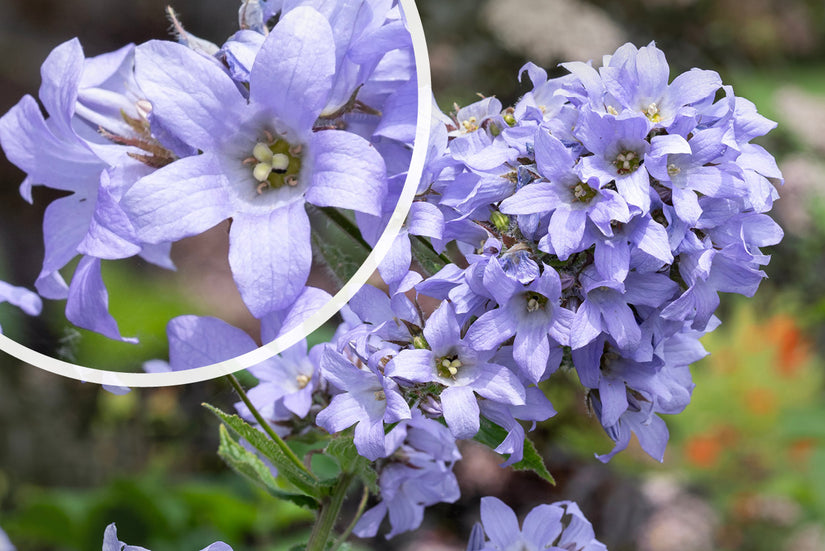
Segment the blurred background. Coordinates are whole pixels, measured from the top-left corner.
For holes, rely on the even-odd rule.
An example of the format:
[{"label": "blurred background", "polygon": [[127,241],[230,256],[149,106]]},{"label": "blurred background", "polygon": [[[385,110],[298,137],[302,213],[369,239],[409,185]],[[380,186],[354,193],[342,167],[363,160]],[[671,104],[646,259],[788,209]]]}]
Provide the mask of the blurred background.
[{"label": "blurred background", "polygon": [[[650,459],[634,444],[604,467],[592,455],[610,450],[612,443],[585,410],[583,397],[574,381],[555,376],[546,388],[559,414],[531,434],[558,483],[554,488],[527,474],[499,469],[500,458],[479,445],[467,444],[457,468],[463,493],[459,503],[429,508],[422,530],[391,540],[362,541],[364,549],[461,550],[478,515],[478,498],[498,495],[522,515],[535,505],[561,499],[577,500],[611,551],[825,550],[825,396],[823,392],[825,338],[825,4],[817,0],[417,0],[429,47],[435,95],[443,111],[475,101],[478,93],[498,96],[506,106],[526,90],[518,84],[517,70],[530,59],[557,76],[560,61],[598,59],[628,40],[640,46],[653,41],[666,53],[673,75],[694,67],[712,69],[780,126],[758,142],[776,155],[786,180],[774,212],[787,236],[773,251],[768,275],[755,299],[724,296],[718,313],[724,324],[704,341],[712,356],[695,365],[693,402],[683,414],[666,418],[672,435],[663,465]],[[236,398],[221,380],[175,388],[136,390],[121,397],[27,367],[4,355],[0,360],[0,523],[21,551],[98,549],[106,523],[117,522],[120,539],[156,551],[198,549],[219,538],[237,550],[288,549],[308,528],[307,513],[273,501],[227,470],[217,457],[217,422],[199,405],[206,400],[228,410]],[[78,35],[88,56],[106,52],[124,44],[168,36],[163,0],[106,1],[0,0],[0,113],[39,87],[39,66],[54,46]],[[137,280],[129,275],[144,265],[104,266],[116,317],[141,328],[146,357],[165,357],[164,321],[175,315],[233,304],[232,296],[219,293],[225,252],[206,237],[176,250],[176,261],[217,278],[194,289],[164,275]],[[32,207],[16,194],[23,173],[0,159],[0,279],[31,287],[42,260],[41,218],[51,196],[39,189]],[[112,369],[136,359],[129,349],[69,328],[61,319],[62,304],[51,304],[54,311],[34,320],[0,305],[0,323],[8,335],[28,345],[71,360]],[[219,43],[236,28],[234,1],[177,0],[174,5],[190,32]],[[228,321],[244,323],[231,306],[221,312]]]}]

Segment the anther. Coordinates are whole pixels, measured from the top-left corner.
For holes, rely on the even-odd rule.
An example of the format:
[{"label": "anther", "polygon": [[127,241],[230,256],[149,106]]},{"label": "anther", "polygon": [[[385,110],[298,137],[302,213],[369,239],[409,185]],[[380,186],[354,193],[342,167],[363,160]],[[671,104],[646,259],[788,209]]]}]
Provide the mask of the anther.
[{"label": "anther", "polygon": [[254,146],[252,154],[254,158],[263,163],[267,163],[271,161],[273,157],[273,154],[268,145],[259,142]]},{"label": "anther", "polygon": [[264,162],[261,162],[254,166],[253,172],[253,176],[257,181],[261,182],[265,182],[269,176],[272,170],[272,166]]}]

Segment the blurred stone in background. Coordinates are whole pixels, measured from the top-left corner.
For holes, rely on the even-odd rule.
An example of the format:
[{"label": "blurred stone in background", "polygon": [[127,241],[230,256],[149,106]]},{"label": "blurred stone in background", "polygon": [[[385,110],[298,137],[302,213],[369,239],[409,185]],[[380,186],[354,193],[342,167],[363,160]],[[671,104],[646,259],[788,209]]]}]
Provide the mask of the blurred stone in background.
[{"label": "blurred stone in background", "polygon": [[501,43],[515,53],[522,55],[540,65],[549,65],[559,60],[580,61],[594,60],[599,63],[603,55],[614,51],[628,39],[623,29],[599,7],[577,0],[487,0],[482,12],[485,23]]}]

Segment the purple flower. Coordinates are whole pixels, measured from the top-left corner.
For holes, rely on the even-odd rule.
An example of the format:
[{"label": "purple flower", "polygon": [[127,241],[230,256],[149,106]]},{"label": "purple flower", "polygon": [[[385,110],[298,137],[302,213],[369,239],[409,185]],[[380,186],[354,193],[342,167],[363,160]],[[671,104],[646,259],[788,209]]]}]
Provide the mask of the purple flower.
[{"label": "purple flower", "polygon": [[585,299],[577,310],[570,327],[571,340],[570,344],[573,349],[578,349],[593,341],[602,331],[609,334],[622,349],[630,349],[636,347],[641,343],[642,333],[633,311],[629,305],[643,305],[655,308],[661,306],[674,297],[678,290],[678,285],[666,276],[657,272],[647,273],[630,273],[623,283],[602,279],[593,267],[584,270],[580,276],[580,280]]},{"label": "purple flower", "polygon": [[[527,285],[522,284],[505,274],[498,261],[494,258],[488,262],[484,272],[484,285],[494,297],[499,307],[486,312],[473,323],[467,333],[466,338],[478,350],[492,350],[515,335],[513,355],[525,378],[536,384],[557,368],[561,357],[559,346],[569,344],[572,313],[560,305],[561,285],[557,271],[544,264],[542,274]],[[551,348],[557,348],[559,353],[554,354],[554,365],[548,366],[551,355]]]},{"label": "purple flower", "polygon": [[[39,296],[35,293],[25,288],[11,285],[3,281],[0,281],[0,303],[7,302],[19,308],[29,315],[35,316],[40,314],[42,307],[42,302]],[[0,333],[2,333],[2,328],[0,328]]]},{"label": "purple flower", "polygon": [[[74,324],[122,340],[115,321],[108,312],[105,288],[99,276],[99,259],[119,259],[139,254],[148,261],[172,269],[168,244],[159,242],[150,246],[141,242],[119,204],[122,193],[137,179],[152,171],[152,166],[171,160],[174,156],[148,135],[148,122],[132,76],[133,46],[86,60],[78,40],[74,39],[56,47],[43,64],[40,98],[50,117],[44,119],[34,98],[27,95],[0,120],[0,140],[8,158],[28,174],[20,193],[30,202],[32,185],[42,185],[73,193],[55,200],[47,207],[43,222],[45,253],[42,270],[35,284],[41,296],[53,299],[68,299],[67,316]],[[59,271],[79,253],[86,255],[68,287]]]},{"label": "purple flower", "polygon": [[[360,369],[329,345],[324,350],[321,357],[321,368],[324,379],[330,384],[344,392],[334,396],[330,404],[317,415],[316,424],[330,433],[337,433],[355,424],[354,442],[359,454],[373,461],[386,455],[384,423],[394,423],[411,417],[410,409],[400,392],[397,384],[391,378],[381,375],[377,369]],[[380,351],[373,355],[373,363],[384,357],[384,351]]]},{"label": "purple flower", "polygon": [[565,260],[573,253],[588,247],[594,241],[594,234],[587,222],[591,221],[604,236],[612,236],[611,222],[615,220],[621,222],[629,221],[630,213],[626,202],[617,192],[604,188],[596,177],[583,181],[575,166],[577,158],[560,140],[540,129],[536,134],[536,159],[539,173],[547,179],[524,186],[511,197],[501,202],[500,209],[507,214],[522,214],[551,213],[545,249],[557,255],[561,260]]},{"label": "purple flower", "polygon": [[0,551],[16,551],[15,547],[4,531],[0,527]]},{"label": "purple flower", "polygon": [[[117,536],[116,527],[114,522],[106,527],[103,540],[102,551],[149,551],[142,547],[129,545],[119,540]],[[232,551],[230,546],[223,542],[215,542],[202,549],[201,551]]]},{"label": "purple flower", "polygon": [[428,319],[423,330],[423,336],[430,348],[424,349],[405,349],[392,359],[386,369],[386,375],[415,383],[438,383],[446,387],[441,391],[440,398],[445,421],[456,438],[472,438],[480,428],[479,406],[474,393],[493,401],[515,405],[524,405],[525,389],[515,374],[506,367],[488,362],[492,354],[478,351],[467,341],[461,338],[459,325],[451,304],[445,301]]},{"label": "purple flower", "polygon": [[671,191],[671,199],[677,215],[691,226],[696,226],[702,212],[699,202],[699,194],[720,199],[737,197],[743,194],[744,182],[741,169],[733,162],[731,153],[738,157],[737,151],[729,150],[722,142],[723,129],[708,129],[695,132],[689,141],[690,153],[678,153],[664,154],[655,159],[651,158],[645,163],[650,174]]},{"label": "purple flower", "polygon": [[689,118],[696,114],[689,106],[698,103],[712,101],[715,93],[722,85],[719,75],[713,71],[695,69],[681,74],[668,84],[670,71],[664,53],[651,42],[648,46],[637,49],[634,45],[628,43],[618,49],[609,59],[606,65],[599,70],[606,90],[618,106],[636,113],[643,113],[648,120],[650,128],[671,128],[683,118]]},{"label": "purple flower", "polygon": [[385,194],[385,171],[383,159],[366,140],[349,132],[337,130],[314,131],[314,125],[330,95],[335,67],[335,45],[328,21],[315,10],[301,6],[286,14],[264,41],[251,69],[248,102],[231,78],[216,63],[180,45],[156,40],[136,48],[136,77],[152,106],[153,121],[173,130],[178,139],[203,153],[183,158],[138,181],[122,199],[140,238],[148,242],[174,241],[200,233],[227,218],[231,218],[229,261],[243,300],[256,318],[290,305],[306,283],[311,264],[310,229],[304,203],[350,209],[378,214]]},{"label": "purple flower", "polygon": [[481,501],[481,523],[489,541],[482,549],[488,551],[541,550],[545,549],[560,550],[571,549],[591,551],[601,551],[607,549],[595,539],[591,525],[586,521],[577,505],[571,502],[562,502],[534,507],[527,515],[521,528],[513,510],[496,497],[484,497]]},{"label": "purple flower", "polygon": [[411,419],[400,422],[387,436],[387,454],[389,462],[381,468],[379,483],[381,494],[381,502],[364,513],[354,529],[356,535],[363,538],[375,536],[384,518],[388,515],[392,529],[385,537],[391,538],[400,533],[418,528],[422,521],[425,507],[441,502],[455,502],[460,496],[458,484],[452,469],[454,463],[461,458],[454,439],[449,430],[438,422],[425,417],[415,409]]}]

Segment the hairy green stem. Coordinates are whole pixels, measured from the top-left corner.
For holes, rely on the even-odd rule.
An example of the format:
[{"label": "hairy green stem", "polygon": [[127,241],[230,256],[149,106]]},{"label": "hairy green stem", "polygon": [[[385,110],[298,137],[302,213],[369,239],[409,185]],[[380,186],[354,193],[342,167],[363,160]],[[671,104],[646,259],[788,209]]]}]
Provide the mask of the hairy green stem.
[{"label": "hairy green stem", "polygon": [[362,496],[354,516],[347,528],[345,530],[334,543],[330,551],[336,551],[348,538],[354,529],[358,521],[361,517],[365,509],[369,495],[369,488],[365,486],[363,490]]},{"label": "hairy green stem", "polygon": [[318,515],[309,540],[307,544],[306,551],[324,551],[333,534],[333,530],[349,487],[354,477],[353,473],[342,472],[330,495],[323,500],[318,511]]},{"label": "hairy green stem", "polygon": [[249,399],[238,380],[232,373],[226,376],[229,381],[243,402],[253,415],[261,427],[266,433],[276,444],[286,456],[292,462],[301,470],[308,474],[313,479],[317,480],[317,476],[310,470],[304,464],[278,434],[272,428]]}]

